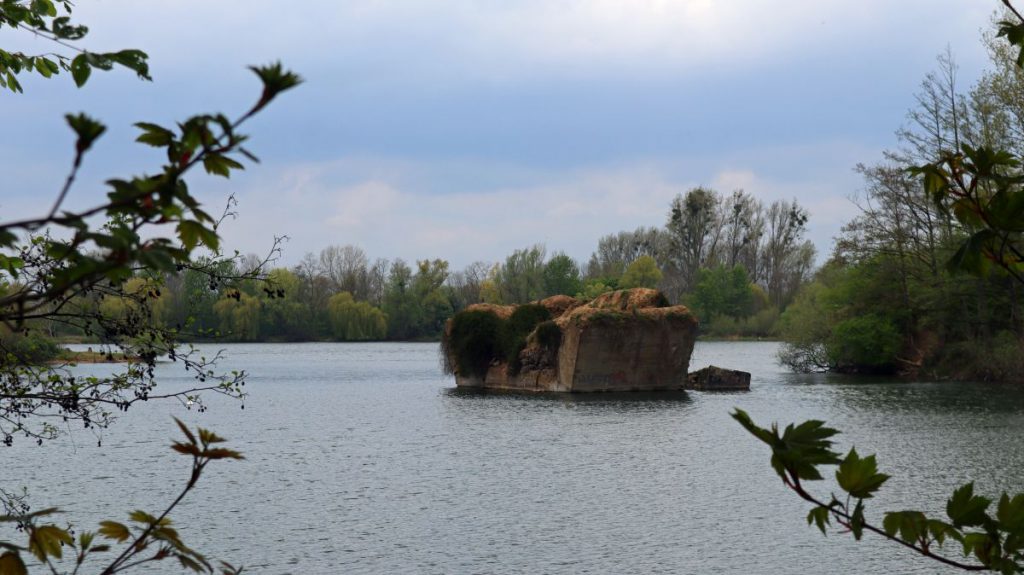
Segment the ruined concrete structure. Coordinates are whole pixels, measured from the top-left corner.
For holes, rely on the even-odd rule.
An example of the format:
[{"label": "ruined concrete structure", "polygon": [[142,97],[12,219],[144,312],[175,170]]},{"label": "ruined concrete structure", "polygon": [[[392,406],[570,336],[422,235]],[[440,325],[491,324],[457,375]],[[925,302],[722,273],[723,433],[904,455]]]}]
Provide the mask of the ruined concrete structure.
[{"label": "ruined concrete structure", "polygon": [[[537,342],[536,330],[527,337],[525,348],[518,354],[519,368],[517,372],[504,361],[497,359],[491,362],[484,377],[461,373],[454,357],[447,358],[460,387],[546,392],[593,392],[686,389],[689,362],[698,330],[698,321],[686,306],[670,306],[661,293],[655,290],[639,288],[604,294],[587,303],[565,296],[556,296],[537,302],[548,310],[562,335],[556,350]],[[467,309],[487,311],[505,320],[511,316],[516,307],[478,304]]]}]

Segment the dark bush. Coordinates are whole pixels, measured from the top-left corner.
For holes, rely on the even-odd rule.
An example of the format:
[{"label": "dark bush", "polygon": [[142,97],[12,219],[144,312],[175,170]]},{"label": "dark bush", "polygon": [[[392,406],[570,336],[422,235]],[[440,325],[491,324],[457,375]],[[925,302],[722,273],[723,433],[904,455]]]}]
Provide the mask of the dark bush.
[{"label": "dark bush", "polygon": [[554,321],[549,320],[541,323],[536,327],[536,339],[539,346],[551,351],[556,352],[560,346],[562,337],[562,331]]},{"label": "dark bush", "polygon": [[451,375],[457,374],[466,376],[485,377],[491,362],[502,355],[499,338],[504,322],[496,315],[487,311],[473,310],[459,312],[452,319],[451,329],[446,332],[442,338],[442,350],[445,372]]},{"label": "dark bush", "polygon": [[526,338],[535,328],[538,324],[551,319],[550,312],[543,306],[536,304],[526,304],[517,307],[511,316],[504,323],[501,330],[501,347],[502,353],[509,366],[509,374],[518,374],[520,367],[519,354],[526,345]]},{"label": "dark bush", "polygon": [[829,344],[829,354],[831,362],[836,365],[838,370],[866,373],[883,373],[895,371],[896,365],[896,358],[902,339],[898,331],[890,320],[874,314],[869,314],[842,321],[834,327]]},{"label": "dark bush", "polygon": [[9,362],[33,365],[38,365],[57,358],[61,351],[61,347],[54,341],[33,330],[26,335],[19,333],[11,333],[0,337],[0,364],[5,364]]},{"label": "dark bush", "polygon": [[668,307],[672,305],[668,299],[663,293],[659,292],[657,295],[657,298],[655,302],[655,307],[659,308]]}]

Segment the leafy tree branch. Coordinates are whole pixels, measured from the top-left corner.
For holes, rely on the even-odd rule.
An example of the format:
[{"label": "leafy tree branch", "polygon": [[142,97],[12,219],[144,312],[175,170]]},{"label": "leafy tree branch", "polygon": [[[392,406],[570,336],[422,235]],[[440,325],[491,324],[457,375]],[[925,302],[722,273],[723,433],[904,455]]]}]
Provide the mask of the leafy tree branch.
[{"label": "leafy tree branch", "polygon": [[[890,477],[879,472],[874,454],[863,458],[852,447],[845,457],[832,450],[832,438],[839,432],[816,420],[786,426],[781,432],[775,423],[770,429],[758,427],[744,410],[736,409],[732,415],[744,428],[771,448],[771,465],[786,487],[814,506],[807,515],[808,524],[813,524],[825,534],[833,521],[859,541],[865,532],[874,533],[939,563],[969,571],[995,571],[1008,575],[1024,572],[1024,492],[1012,496],[1004,492],[996,504],[994,514],[989,510],[994,500],[975,494],[973,482],[955,489],[946,504],[946,519],[931,518],[921,511],[907,510],[886,512],[881,526],[869,522],[865,515],[865,501],[872,498]],[[836,465],[835,479],[843,495],[831,494],[828,499],[812,494],[806,487],[807,482],[824,480],[820,467]],[[961,544],[964,558],[974,558],[972,563],[937,553],[948,540]]]},{"label": "leafy tree branch", "polygon": [[[51,573],[78,573],[88,560],[103,561],[100,575],[112,575],[149,563],[170,559],[177,560],[182,567],[198,573],[213,573],[219,570],[206,556],[186,545],[168,516],[195,487],[209,463],[218,460],[245,459],[239,452],[220,446],[225,440],[214,433],[202,428],[192,431],[180,421],[175,420],[185,438],[172,444],[172,450],[192,458],[189,477],[181,492],[156,516],[140,510],[129,513],[129,524],[111,520],[100,521],[97,531],[82,531],[76,539],[70,527],[64,528],[52,523],[42,523],[44,519],[59,513],[59,508],[50,508],[32,512],[16,497],[13,504],[4,504],[8,514],[0,516],[0,523],[15,523],[28,539],[25,545],[0,540],[0,575],[27,575],[28,570],[22,554],[27,552],[48,568]],[[240,573],[241,569],[221,561],[219,571],[223,575]],[[105,554],[114,552],[114,545],[124,546],[112,560],[104,560]],[[75,562],[70,571],[61,569],[61,561]],[[97,536],[112,543],[99,544]]]}]

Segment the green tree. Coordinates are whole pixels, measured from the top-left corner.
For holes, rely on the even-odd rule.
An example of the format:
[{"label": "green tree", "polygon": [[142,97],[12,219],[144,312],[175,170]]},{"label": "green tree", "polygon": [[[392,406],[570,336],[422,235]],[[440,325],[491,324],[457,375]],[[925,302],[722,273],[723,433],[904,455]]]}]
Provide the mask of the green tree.
[{"label": "green tree", "polygon": [[540,244],[532,247],[516,250],[506,258],[505,262],[501,265],[496,276],[496,280],[501,292],[501,298],[504,303],[524,303],[541,299],[544,294],[545,247]]},{"label": "green tree", "polygon": [[[237,129],[284,91],[298,84],[298,77],[276,65],[254,69],[264,86],[256,104],[233,121],[220,114],[194,116],[178,124],[175,130],[150,123],[138,123],[138,142],[163,150],[168,160],[159,170],[132,178],[107,180],[110,190],[103,202],[78,212],[61,208],[86,155],[106,129],[102,124],[82,114],[66,116],[69,125],[77,136],[71,170],[50,211],[40,216],[0,223],[0,276],[8,288],[0,298],[0,320],[19,329],[31,329],[35,324],[56,320],[126,349],[151,366],[158,356],[169,354],[195,372],[208,373],[211,367],[201,358],[175,346],[176,331],[159,328],[155,322],[136,322],[106,317],[83,296],[124,298],[151,314],[150,291],[134,294],[123,287],[142,268],[155,279],[182,269],[205,273],[211,283],[231,282],[241,278],[222,278],[198,257],[202,248],[217,250],[221,242],[216,230],[218,220],[206,212],[186,184],[183,176],[200,166],[212,175],[228,177],[247,156],[242,146],[246,138]],[[42,415],[47,414],[92,425],[107,425],[115,411],[155,396],[152,369],[132,369],[116,377],[78,379],[54,367],[27,371],[18,359],[0,363],[0,431],[9,441],[15,433],[41,439],[54,436],[57,431]],[[5,23],[26,7],[45,20],[51,12],[49,2],[4,2],[0,7]],[[244,373],[214,379],[204,389],[238,395]],[[172,394],[196,399],[197,389]],[[105,218],[104,224],[96,226],[96,218]]]},{"label": "green tree", "polygon": [[617,289],[617,283],[612,281],[607,278],[599,278],[597,279],[589,279],[585,281],[580,292],[576,294],[576,298],[589,301],[604,293],[608,293]]},{"label": "green tree", "polygon": [[735,319],[747,317],[753,312],[753,290],[745,269],[739,265],[729,268],[724,265],[719,265],[712,268],[701,269],[698,280],[691,298],[691,305],[704,321],[712,321],[715,317],[725,316]]},{"label": "green tree", "polygon": [[[866,532],[879,535],[925,557],[949,566],[972,571],[989,570],[1007,574],[1021,573],[1024,569],[1024,493],[1013,495],[1004,492],[991,512],[993,500],[974,493],[974,483],[968,483],[956,489],[945,504],[945,519],[915,510],[887,511],[880,526],[866,520],[866,501],[874,497],[890,477],[879,472],[875,455],[863,457],[853,448],[843,457],[832,449],[832,439],[838,432],[817,419],[787,426],[781,432],[775,423],[768,429],[757,426],[745,411],[736,409],[732,415],[745,429],[771,448],[770,464],[787,488],[812,505],[806,521],[826,534],[833,521],[859,541]],[[825,479],[820,467],[835,466],[834,478],[841,494],[824,497],[811,493],[810,482]],[[964,560],[940,552],[947,542],[955,542],[962,549]]]},{"label": "green tree", "polygon": [[673,199],[666,228],[670,238],[673,265],[680,275],[681,291],[686,292],[693,290],[699,270],[709,264],[715,252],[719,240],[718,227],[716,219],[720,198],[714,190],[702,187],[697,187]]},{"label": "green tree", "polygon": [[[930,559],[965,570],[987,570],[1008,574],[1024,572],[1024,493],[1001,495],[993,510],[994,500],[974,493],[973,482],[957,488],[946,502],[944,519],[915,510],[886,512],[881,526],[869,523],[865,517],[865,500],[872,498],[889,477],[878,472],[875,456],[862,457],[852,448],[844,459],[832,449],[831,437],[839,432],[815,420],[788,426],[781,432],[776,424],[769,429],[758,427],[745,412],[737,409],[732,417],[771,449],[771,465],[789,489],[813,505],[807,519],[824,533],[833,520],[859,540],[866,531],[880,535]],[[941,152],[939,160],[912,170],[923,179],[925,192],[941,210],[949,209],[953,218],[967,232],[947,265],[950,269],[982,276],[1000,271],[1013,279],[1017,287],[1024,286],[1024,276],[1021,272],[1020,222],[1024,220],[1024,178],[1020,174],[1021,158],[1007,149],[971,145],[954,140],[957,150]],[[1008,0],[1002,0],[1012,16],[999,24],[999,36],[1007,39],[1017,53],[1016,67],[1024,67],[1024,18]],[[835,479],[847,497],[822,498],[810,492],[806,483],[824,478],[818,467],[836,465]],[[939,552],[947,541],[959,543],[965,559],[955,559]],[[858,337],[883,330],[868,324],[854,327]]]},{"label": "green tree", "polygon": [[412,286],[413,276],[412,270],[402,259],[396,259],[392,265],[385,294],[383,310],[387,317],[388,323],[388,339],[407,340],[417,335],[416,330],[420,320],[421,312],[417,298]]},{"label": "green tree", "polygon": [[27,30],[38,36],[52,41],[52,46],[69,48],[77,52],[73,57],[54,51],[36,55],[0,50],[0,86],[19,93],[24,90],[17,78],[18,74],[35,72],[47,79],[64,71],[70,72],[75,83],[79,88],[86,83],[93,69],[109,70],[116,65],[132,70],[142,79],[150,80],[147,54],[137,49],[126,49],[114,52],[90,52],[77,48],[74,43],[84,38],[89,31],[86,26],[72,22],[71,18],[73,3],[69,0],[36,0],[29,2],[14,0],[3,0],[0,4],[0,29],[5,27]]},{"label": "green tree", "polygon": [[574,295],[582,289],[579,267],[573,259],[564,253],[558,252],[552,256],[544,266],[543,274],[544,296],[563,295]]},{"label": "green tree", "polygon": [[[33,334],[55,321],[137,353],[141,360],[109,378],[76,376],[57,366],[38,366],[0,338],[0,430],[8,446],[18,434],[41,442],[59,431],[47,421],[78,421],[87,427],[109,425],[113,411],[125,410],[138,402],[167,396],[198,401],[197,392],[207,389],[238,396],[244,373],[218,377],[209,364],[174,345],[177,332],[159,323],[162,278],[183,269],[205,273],[212,284],[244,279],[218,276],[199,259],[200,249],[219,250],[218,220],[206,212],[183,180],[186,173],[201,165],[208,173],[226,177],[253,156],[241,146],[247,137],[237,129],[280,94],[299,83],[299,77],[275,65],[253,69],[263,84],[257,103],[233,121],[220,114],[192,116],[171,128],[139,122],[138,142],[161,149],[168,162],[155,172],[128,179],[110,179],[107,198],[87,210],[68,210],[63,205],[87,154],[106,130],[102,124],[84,114],[65,116],[76,137],[71,169],[50,210],[44,214],[0,223],[0,325]],[[224,440],[203,428],[196,433],[179,424],[187,439],[172,446],[193,460],[185,489],[157,515],[135,510],[130,516],[132,525],[104,520],[96,532],[81,531],[76,539],[70,529],[43,522],[58,510],[7,509],[0,522],[16,524],[26,536],[27,546],[0,541],[0,573],[21,575],[28,571],[21,553],[28,552],[52,572],[79,570],[86,558],[113,550],[114,555],[101,573],[116,573],[150,562],[173,558],[190,570],[214,572],[214,566],[203,555],[185,545],[168,516],[195,486],[210,461],[242,458],[237,452],[216,445]],[[120,64],[148,79],[147,55],[137,50],[103,53],[83,51],[74,44],[87,34],[87,28],[70,20],[71,2],[64,0],[0,0],[0,27],[25,30],[54,42],[55,49],[76,50],[74,58],[53,52],[38,56],[0,50],[0,86],[20,93],[19,73],[35,71],[46,78],[67,69],[78,86],[84,85],[93,69],[105,70]],[[156,358],[165,354],[214,383],[200,388],[158,395],[153,375]],[[97,300],[119,298],[123,304],[104,313]],[[66,552],[74,567],[58,567]],[[238,573],[232,565],[221,564],[222,573]],[[97,535],[118,545],[97,544]]]},{"label": "green tree", "polygon": [[291,271],[283,268],[276,268],[267,272],[267,279],[261,283],[259,294],[260,306],[260,333],[263,338],[270,338],[288,341],[300,341],[313,339],[316,335],[308,303],[299,300],[301,281],[299,277]]},{"label": "green tree", "polygon": [[331,297],[328,304],[333,335],[335,339],[343,341],[355,341],[378,340],[383,339],[387,334],[387,319],[383,312],[366,302],[356,302],[349,292],[341,292]]},{"label": "green tree", "polygon": [[663,275],[655,259],[651,256],[647,255],[643,255],[634,260],[626,269],[620,280],[619,285],[622,288],[633,288],[637,287],[652,288],[656,288],[659,283],[662,279]]},{"label": "green tree", "polygon": [[214,311],[219,320],[219,331],[221,336],[240,341],[255,341],[259,339],[261,307],[259,299],[246,293],[237,292],[231,296],[222,298],[214,306]]}]

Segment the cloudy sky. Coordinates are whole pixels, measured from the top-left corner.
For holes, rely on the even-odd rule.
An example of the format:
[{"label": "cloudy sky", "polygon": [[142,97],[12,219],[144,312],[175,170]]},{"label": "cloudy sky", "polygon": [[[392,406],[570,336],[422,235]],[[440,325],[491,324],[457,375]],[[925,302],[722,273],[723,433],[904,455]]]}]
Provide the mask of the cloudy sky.
[{"label": "cloudy sky", "polygon": [[[137,47],[150,53],[154,83],[141,82],[125,71],[94,75],[84,90],[75,90],[70,81],[25,80],[25,94],[0,93],[0,217],[6,219],[45,210],[60,187],[72,157],[72,139],[61,118],[65,112],[86,111],[111,126],[91,156],[70,201],[82,207],[99,199],[106,178],[152,171],[160,156],[133,142],[133,121],[170,122],[196,112],[240,113],[257,98],[259,85],[244,66],[280,60],[307,79],[249,125],[251,147],[264,161],[226,183],[196,173],[190,186],[213,208],[234,192],[240,216],[223,231],[231,247],[247,252],[264,251],[273,235],[287,235],[285,265],[329,244],[358,244],[372,257],[446,258],[457,268],[476,260],[498,261],[514,249],[540,242],[585,261],[603,234],[664,223],[670,198],[699,184],[727,192],[741,187],[766,202],[795,198],[810,210],[810,237],[824,253],[841,225],[855,213],[847,198],[861,186],[852,166],[875,161],[893,142],[923,76],[935,68],[935,56],[950,46],[956,57],[965,89],[986,65],[979,38],[998,2],[977,0],[443,0],[172,1],[79,0],[75,15],[92,29],[85,46],[97,50]],[[30,52],[52,51],[48,42],[2,29],[0,45]]]}]

